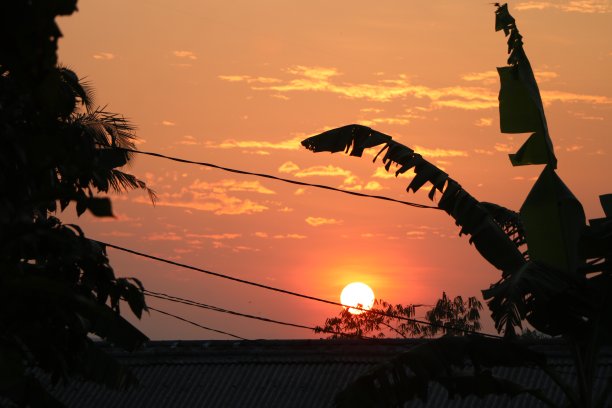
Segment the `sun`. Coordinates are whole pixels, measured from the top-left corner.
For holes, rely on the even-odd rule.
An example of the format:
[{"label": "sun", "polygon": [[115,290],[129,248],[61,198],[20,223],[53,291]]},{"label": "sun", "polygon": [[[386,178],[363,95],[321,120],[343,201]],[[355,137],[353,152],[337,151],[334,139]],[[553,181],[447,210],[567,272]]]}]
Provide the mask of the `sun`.
[{"label": "sun", "polygon": [[[367,285],[361,282],[354,282],[345,286],[341,293],[340,298],[343,305],[360,307],[368,310],[373,306],[375,298],[373,290]],[[363,313],[363,310],[348,308],[348,311],[353,314],[359,314]]]}]

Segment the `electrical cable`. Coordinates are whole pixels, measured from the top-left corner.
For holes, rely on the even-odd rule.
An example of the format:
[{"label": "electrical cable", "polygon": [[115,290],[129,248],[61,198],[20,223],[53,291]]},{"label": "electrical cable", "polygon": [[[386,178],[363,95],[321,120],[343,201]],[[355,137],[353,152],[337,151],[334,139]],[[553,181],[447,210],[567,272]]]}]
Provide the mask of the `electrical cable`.
[{"label": "electrical cable", "polygon": [[374,195],[341,189],[325,185],[309,183],[275,176],[263,173],[258,173],[235,169],[204,162],[193,161],[165,155],[158,153],[118,147],[113,147],[114,149],[121,150],[128,152],[156,157],[183,163],[199,165],[239,174],[260,177],[297,185],[324,189],[356,196],[376,199],[393,202],[417,208],[441,210],[439,207],[420,204],[379,195]]},{"label": "electrical cable", "polygon": [[215,332],[233,337],[237,339],[244,340],[248,340],[248,339],[223,331],[211,328],[197,323],[190,320],[159,309],[147,305],[147,309],[152,310],[161,314],[163,314],[171,317],[188,323],[203,329]]},{"label": "electrical cable", "polygon": [[[336,331],[293,323],[281,321],[264,317],[247,314],[209,305],[191,300],[170,295],[162,293],[145,290],[144,292],[146,296],[183,304],[200,308],[247,318],[266,322],[276,324],[298,328],[307,329],[313,331],[317,331],[325,333],[341,335],[342,336],[347,336],[347,333],[340,332]],[[362,335],[357,335],[353,337],[371,340],[377,339],[376,338]]]},{"label": "electrical cable", "polygon": [[[101,241],[93,240],[99,244],[108,247],[149,259],[213,276],[264,289],[319,302],[336,306],[347,307],[367,311],[368,309],[361,308],[356,306],[347,305],[337,302],[303,294],[259,283],[238,278],[197,267],[162,258]],[[442,324],[438,324],[422,320],[408,318],[403,316],[399,316],[387,314],[381,311],[373,310],[369,310],[374,314],[398,319],[439,328],[444,329],[450,329],[463,332],[467,334],[475,334],[493,338],[501,338],[501,336],[478,332],[473,330],[463,329],[448,327]]]}]

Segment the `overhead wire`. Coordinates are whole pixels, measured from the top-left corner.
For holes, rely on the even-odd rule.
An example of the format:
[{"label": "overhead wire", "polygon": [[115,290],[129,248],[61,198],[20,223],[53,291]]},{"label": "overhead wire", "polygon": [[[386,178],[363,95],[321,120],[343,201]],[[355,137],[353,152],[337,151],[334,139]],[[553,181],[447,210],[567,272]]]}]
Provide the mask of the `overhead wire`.
[{"label": "overhead wire", "polygon": [[190,160],[165,155],[158,153],[118,147],[113,147],[115,149],[138,154],[161,158],[177,162],[198,165],[218,169],[224,171],[238,174],[247,175],[275,180],[296,185],[311,187],[333,191],[356,196],[377,199],[401,204],[417,208],[441,210],[436,206],[432,206],[396,199],[390,197],[379,195],[375,195],[342,189],[322,184],[308,183],[276,176],[263,173],[253,172],[231,168],[210,163]]},{"label": "overhead wire", "polygon": [[216,329],[205,326],[188,319],[179,316],[147,305],[147,309],[152,310],[158,313],[177,319],[195,326],[206,330],[215,332],[233,337],[240,340],[249,340],[242,337],[231,333]]},{"label": "overhead wire", "polygon": [[[158,292],[153,292],[148,290],[144,290],[145,295],[151,297],[196,307],[217,312],[229,314],[270,323],[321,332],[330,334],[334,334],[343,336],[347,336],[347,333],[327,329],[288,322],[281,321],[261,316],[257,316],[230,310],[179,297]],[[361,335],[356,335],[355,337],[366,339],[375,339],[377,338]]]},{"label": "overhead wire", "polygon": [[148,254],[98,240],[92,240],[101,245],[121,251],[149,259],[216,277],[256,287],[289,295],[341,307],[350,308],[371,312],[375,314],[407,321],[439,328],[463,332],[467,334],[475,334],[495,338],[502,338],[500,336],[479,332],[472,330],[450,327],[443,324],[439,324],[423,320],[408,318],[404,316],[397,316],[373,309],[367,309],[350,305],[345,305],[339,302],[329,300],[263,284],[239,278],[178,262]]}]

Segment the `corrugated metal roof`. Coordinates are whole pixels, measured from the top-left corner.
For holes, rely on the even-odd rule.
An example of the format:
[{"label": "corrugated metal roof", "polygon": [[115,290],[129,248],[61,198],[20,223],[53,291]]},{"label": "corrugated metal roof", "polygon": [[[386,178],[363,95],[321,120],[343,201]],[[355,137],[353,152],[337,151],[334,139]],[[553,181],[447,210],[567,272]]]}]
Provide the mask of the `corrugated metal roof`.
[{"label": "corrugated metal roof", "polygon": [[[108,348],[121,362],[131,368],[140,381],[140,385],[127,391],[113,391],[97,385],[76,382],[68,386],[56,386],[52,392],[70,408],[86,407],[241,407],[330,407],[336,393],[357,377],[375,365],[419,343],[414,340],[383,340],[372,342],[349,340],[261,340],[257,341],[203,341],[151,342],[144,349],[130,354]],[[446,391],[439,386],[432,384],[427,403],[417,401],[407,406],[414,407],[540,407],[540,403],[528,394],[516,397],[488,397],[483,399],[473,396],[462,399],[449,400]],[[533,388],[541,389],[556,402],[562,402],[561,392],[541,370],[527,367],[494,369],[494,374]],[[549,362],[568,379],[576,379],[570,359],[556,342],[533,346],[549,355]],[[607,378],[612,377],[612,354],[607,352],[602,359],[597,375],[602,387]]]}]

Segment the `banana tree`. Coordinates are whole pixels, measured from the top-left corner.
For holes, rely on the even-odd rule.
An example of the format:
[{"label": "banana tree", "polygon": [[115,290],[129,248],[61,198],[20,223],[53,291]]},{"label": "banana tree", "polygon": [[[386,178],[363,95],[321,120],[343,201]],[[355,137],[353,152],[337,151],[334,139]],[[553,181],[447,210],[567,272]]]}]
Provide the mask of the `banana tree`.
[{"label": "banana tree", "polygon": [[[313,152],[345,152],[360,158],[365,149],[382,146],[374,161],[381,157],[387,171],[394,171],[396,176],[412,169],[415,175],[406,189],[415,192],[428,183],[432,186],[428,196],[433,201],[439,192],[437,206],[451,216],[481,255],[500,272],[500,279],[483,292],[498,331],[504,334],[505,342],[491,342],[499,349],[485,365],[505,364],[501,354],[525,320],[542,333],[563,338],[574,358],[577,380],[575,384],[564,383],[543,361],[531,357],[527,349],[515,354],[521,363],[537,365],[548,373],[562,390],[570,405],[578,407],[605,406],[612,384],[603,390],[594,390],[598,352],[612,341],[612,276],[611,263],[612,241],[612,193],[599,198],[606,217],[586,222],[583,207],[556,173],[557,162],[548,129],[542,101],[532,69],[523,48],[522,37],[506,5],[496,4],[496,31],[503,30],[507,38],[509,59],[506,66],[498,68],[501,85],[499,96],[500,127],[503,133],[531,133],[525,143],[510,159],[513,166],[544,165],[541,173],[518,212],[493,203],[480,202],[447,174],[412,149],[397,142],[387,135],[367,127],[354,124],[331,130],[305,139],[301,144]],[[379,401],[383,406],[392,392],[395,402],[423,396],[423,388],[416,392],[403,392],[418,384],[426,386],[428,381],[436,381],[459,394],[497,392],[513,394],[526,391],[550,404],[540,393],[511,386],[496,388],[482,382],[480,364],[456,346],[451,359],[440,359],[441,354],[450,353],[448,339],[438,343],[413,350],[386,367],[375,369],[341,394],[338,400],[340,406],[350,406],[341,401]],[[471,358],[475,369],[470,377],[450,375],[457,360],[465,361]],[[417,361],[428,369],[424,371],[402,361]],[[402,375],[404,366],[411,368],[416,377]]]}]

